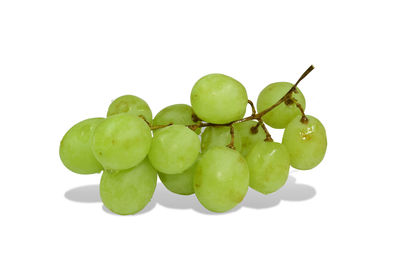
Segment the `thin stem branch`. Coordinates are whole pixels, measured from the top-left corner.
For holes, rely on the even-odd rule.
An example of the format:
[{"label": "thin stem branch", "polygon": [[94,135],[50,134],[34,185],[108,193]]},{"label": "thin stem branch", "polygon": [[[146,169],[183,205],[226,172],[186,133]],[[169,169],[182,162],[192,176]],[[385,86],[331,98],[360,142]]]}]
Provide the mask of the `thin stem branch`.
[{"label": "thin stem branch", "polygon": [[307,124],[308,123],[308,119],[306,115],[305,114],[304,110],[301,104],[294,98],[292,98],[292,100],[293,102],[300,111],[302,115],[301,121],[303,124]]},{"label": "thin stem branch", "polygon": [[262,120],[259,120],[257,124],[254,126],[250,128],[251,133],[253,134],[257,134],[258,132],[258,127],[263,123]]},{"label": "thin stem branch", "polygon": [[266,135],[266,138],[263,140],[269,142],[273,142],[272,136],[270,134],[265,125],[261,120],[260,123],[261,121],[261,126],[264,131]]},{"label": "thin stem branch", "polygon": [[192,118],[193,122],[197,122],[200,121],[200,120],[195,113],[192,113]]},{"label": "thin stem branch", "polygon": [[233,125],[230,125],[230,130],[231,140],[229,144],[227,146],[228,148],[235,149],[234,142],[234,129]]},{"label": "thin stem branch", "polygon": [[166,125],[162,125],[150,126],[151,131],[152,130],[155,130],[167,127],[173,125],[173,123],[170,123]]},{"label": "thin stem branch", "polygon": [[291,97],[291,94],[295,91],[297,86],[300,82],[302,80],[314,69],[314,66],[312,64],[301,76],[288,92],[283,96],[280,100],[270,107],[255,115],[256,120],[257,119],[260,118],[284,102]]},{"label": "thin stem branch", "polygon": [[142,118],[150,128],[152,130],[156,130],[158,129],[167,127],[173,125],[173,123],[170,123],[166,125],[160,125],[152,126],[143,115],[139,115],[138,117]]},{"label": "thin stem branch", "polygon": [[256,110],[254,105],[252,101],[250,100],[248,100],[248,103],[251,107],[252,111],[252,115],[253,117],[256,113]]},{"label": "thin stem branch", "polygon": [[139,115],[138,117],[142,118],[146,123],[150,128],[151,126],[151,125],[143,115]]},{"label": "thin stem branch", "polygon": [[264,141],[270,141],[274,142],[273,141],[272,137],[267,129],[265,124],[264,123],[262,119],[258,119],[258,123],[253,127],[251,127],[251,130],[250,128],[252,134],[256,134],[258,131],[258,127],[261,126],[266,135],[266,139],[265,137]]}]

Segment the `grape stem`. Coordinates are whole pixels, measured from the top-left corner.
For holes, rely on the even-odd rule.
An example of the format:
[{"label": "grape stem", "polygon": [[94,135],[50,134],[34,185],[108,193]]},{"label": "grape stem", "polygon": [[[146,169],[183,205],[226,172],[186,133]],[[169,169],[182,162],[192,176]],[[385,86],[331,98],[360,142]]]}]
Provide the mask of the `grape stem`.
[{"label": "grape stem", "polygon": [[292,93],[294,93],[296,90],[297,85],[301,82],[300,81],[304,79],[314,68],[314,67],[312,64],[301,76],[288,92],[279,100],[273,105],[270,107],[255,115],[256,120],[257,119],[260,118],[278,106],[282,103],[289,99],[291,99]]},{"label": "grape stem", "polygon": [[263,123],[262,121],[258,121],[258,123],[254,126],[250,128],[251,133],[253,134],[257,134],[258,132],[258,127]]},{"label": "grape stem", "polygon": [[143,119],[150,128],[151,126],[151,125],[143,115],[139,115],[138,117]]},{"label": "grape stem", "polygon": [[254,105],[252,101],[250,100],[248,100],[248,103],[251,107],[252,111],[252,115],[253,117],[256,113],[256,110]]},{"label": "grape stem", "polygon": [[155,130],[167,127],[173,125],[173,123],[170,123],[166,125],[151,126],[150,127],[151,130]]},{"label": "grape stem", "polygon": [[258,127],[261,126],[266,135],[266,139],[265,137],[264,141],[269,141],[273,142],[272,136],[271,136],[266,127],[262,119],[258,119],[258,123],[254,126],[250,128],[250,132],[253,134],[257,134],[258,132]]},{"label": "grape stem", "polygon": [[262,120],[263,119],[259,119],[259,123],[264,131],[266,135],[266,139],[265,137],[264,141],[269,142],[273,142],[272,136],[271,136],[266,127],[266,126]]},{"label": "grape stem", "polygon": [[230,130],[231,140],[229,144],[228,143],[227,147],[235,150],[234,141],[234,129],[233,125],[230,125]]},{"label": "grape stem", "polygon": [[193,113],[192,116],[192,118],[193,122],[197,122],[201,120],[197,117],[197,115]]},{"label": "grape stem", "polygon": [[[273,141],[273,140],[264,123],[260,117],[258,120],[257,126],[256,124],[254,127],[251,127],[251,132],[252,134],[256,134],[258,131],[258,127],[261,125],[266,135],[266,137],[265,141]],[[252,110],[252,115],[250,116],[254,116],[257,114],[256,111],[254,104],[251,100],[248,100],[248,104],[250,105]]]},{"label": "grape stem", "polygon": [[[283,103],[291,104],[294,102],[301,112],[302,114],[301,123],[307,123],[308,121],[303,108],[292,96],[293,93],[296,92],[296,88],[299,83],[315,68],[312,64],[300,77],[297,81],[285,95],[274,104],[261,112],[257,113],[254,105],[252,101],[248,99],[248,103],[251,107],[252,113],[250,116],[237,120],[232,121],[228,123],[219,124],[204,122],[194,114],[192,116],[193,121],[196,122],[200,121],[200,123],[191,125],[185,125],[190,129],[195,131],[199,128],[206,127],[225,126],[229,126],[231,135],[231,142],[227,147],[234,148],[233,141],[234,143],[234,133],[233,124],[254,120],[258,121],[257,125],[251,128],[252,133],[257,133],[258,128],[260,125],[266,134],[266,138],[265,141],[273,141],[273,140],[266,127],[262,120],[263,116],[278,106]],[[170,126],[172,123],[166,125],[152,126],[150,124],[143,116],[140,116],[151,128],[153,130]]]},{"label": "grape stem", "polygon": [[152,130],[156,130],[158,129],[167,127],[173,125],[173,123],[168,123],[170,124],[164,125],[152,126],[143,115],[139,115],[138,117],[142,118],[150,128]]},{"label": "grape stem", "polygon": [[302,117],[300,121],[304,124],[307,124],[308,123],[308,119],[306,115],[305,114],[304,110],[300,103],[298,103],[298,102],[295,98],[291,98],[291,99],[296,106],[300,111],[302,113]]}]

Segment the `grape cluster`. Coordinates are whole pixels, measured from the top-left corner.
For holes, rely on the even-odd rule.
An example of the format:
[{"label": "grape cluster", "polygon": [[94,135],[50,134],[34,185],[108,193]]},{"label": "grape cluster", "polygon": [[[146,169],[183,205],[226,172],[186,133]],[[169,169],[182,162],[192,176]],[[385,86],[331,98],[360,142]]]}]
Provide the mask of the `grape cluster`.
[{"label": "grape cluster", "polygon": [[[169,106],[160,111],[154,118],[148,104],[137,96],[125,95],[114,100],[108,108],[107,118],[93,118],[82,121],[73,126],[64,136],[60,144],[59,153],[63,164],[71,171],[81,174],[89,174],[103,172],[100,184],[100,196],[105,206],[115,213],[124,215],[136,213],[144,208],[153,196],[157,183],[157,174],[165,187],[175,193],[185,195],[195,194],[200,203],[209,210],[215,212],[224,212],[233,208],[242,201],[250,187],[264,194],[275,192],[286,183],[290,166],[302,170],[312,169],[320,163],[324,157],[327,146],[326,132],[321,122],[313,116],[305,115],[305,99],[297,84],[313,69],[312,65],[294,85],[286,82],[273,83],[264,88],[258,96],[256,108],[248,98],[244,86],[236,80],[228,76],[220,74],[211,74],[203,77],[196,82],[191,92],[191,105],[179,104]],[[279,129],[284,129],[282,143],[274,142],[265,125]],[[246,108],[249,103],[252,109],[252,116],[245,117]]]}]

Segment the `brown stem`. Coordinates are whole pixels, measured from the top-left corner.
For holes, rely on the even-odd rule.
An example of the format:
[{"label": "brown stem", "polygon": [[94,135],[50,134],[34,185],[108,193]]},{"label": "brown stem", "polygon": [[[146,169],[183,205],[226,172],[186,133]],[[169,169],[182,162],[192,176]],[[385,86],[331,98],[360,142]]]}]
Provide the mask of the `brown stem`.
[{"label": "brown stem", "polygon": [[256,113],[256,110],[254,105],[252,101],[250,100],[248,100],[248,103],[251,107],[252,111],[252,115],[253,117]]},{"label": "brown stem", "polygon": [[227,146],[228,148],[235,149],[234,142],[234,129],[233,125],[230,125],[230,130],[231,140],[229,144]]},{"label": "brown stem", "polygon": [[142,118],[146,123],[150,128],[151,126],[151,125],[143,115],[139,115],[138,117]]},{"label": "brown stem", "polygon": [[301,76],[298,80],[294,85],[294,88],[298,87],[297,86],[300,82],[302,80],[314,69],[314,67],[312,64]]},{"label": "brown stem", "polygon": [[296,104],[297,108],[301,111],[302,115],[301,121],[303,124],[307,124],[308,123],[308,119],[304,112],[304,110],[301,105],[302,104],[300,104],[296,102]]},{"label": "brown stem", "polygon": [[257,134],[258,132],[258,127],[263,123],[262,120],[259,120],[257,124],[254,126],[250,128],[250,132],[253,134]]},{"label": "brown stem", "polygon": [[200,124],[188,125],[187,126],[188,128],[194,131],[198,129],[199,128],[211,126],[230,126],[228,125],[217,124],[202,122],[198,123]]},{"label": "brown stem", "polygon": [[200,120],[196,114],[194,113],[192,113],[192,118],[193,122],[196,122],[200,121]]},{"label": "brown stem", "polygon": [[292,98],[289,98],[285,100],[285,104],[288,105],[288,106],[293,104],[294,102]]},{"label": "brown stem", "polygon": [[305,114],[303,107],[301,105],[296,99],[292,98],[293,104],[294,102],[296,106],[300,111],[302,115],[302,117],[300,121],[304,124],[307,124],[308,123],[308,119],[306,115]]},{"label": "brown stem", "polygon": [[150,126],[151,131],[152,130],[155,130],[167,127],[173,125],[173,123],[170,123],[166,125],[162,125]]},{"label": "brown stem", "polygon": [[152,130],[156,130],[158,129],[167,127],[173,125],[173,123],[170,123],[166,125],[160,125],[152,126],[143,115],[139,115],[138,117],[142,118],[150,128]]},{"label": "brown stem", "polygon": [[266,139],[265,137],[264,141],[273,142],[273,141],[272,137],[267,129],[265,124],[264,123],[260,118],[259,121],[259,122],[266,135]]},{"label": "brown stem", "polygon": [[314,69],[314,66],[312,64],[301,76],[288,92],[279,100],[275,104],[259,113],[255,115],[256,120],[257,119],[260,118],[270,111],[278,106],[285,101],[290,98],[291,94],[295,91],[297,86],[300,82],[302,80]]},{"label": "brown stem", "polygon": [[302,116],[301,120],[300,120],[303,124],[307,124],[309,120],[308,120],[307,116],[303,115],[305,116]]}]

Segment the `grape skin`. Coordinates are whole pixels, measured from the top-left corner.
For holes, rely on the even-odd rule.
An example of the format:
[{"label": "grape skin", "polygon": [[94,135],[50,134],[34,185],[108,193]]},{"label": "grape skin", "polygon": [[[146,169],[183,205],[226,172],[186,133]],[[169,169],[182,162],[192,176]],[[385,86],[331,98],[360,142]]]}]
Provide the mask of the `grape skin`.
[{"label": "grape skin", "polygon": [[143,116],[150,124],[152,121],[152,113],[150,108],[146,102],[142,99],[136,96],[130,95],[125,95],[118,98],[111,103],[108,109],[107,116],[107,117],[122,113],[131,113],[137,116]]},{"label": "grape skin", "polygon": [[243,200],[247,192],[249,183],[249,171],[246,161],[238,151],[225,147],[215,147],[204,153],[199,161],[194,174],[194,187],[196,196],[202,205],[207,209],[214,212],[224,212],[233,208]]},{"label": "grape skin", "polygon": [[97,160],[107,169],[121,170],[131,168],[137,165],[144,159],[149,152],[152,140],[150,128],[144,121],[144,120],[131,113],[122,113],[109,117],[99,124],[94,133],[92,144],[92,150]]},{"label": "grape skin", "polygon": [[211,123],[222,124],[243,118],[246,111],[247,101],[247,93],[244,87],[241,83],[230,77],[222,74],[209,74],[198,80],[191,91],[191,104],[197,116],[203,120]]},{"label": "grape skin", "polygon": [[238,135],[241,141],[241,147],[240,151],[245,158],[249,152],[257,142],[262,141],[266,139],[266,135],[260,125],[257,129],[257,133],[252,133],[251,128],[257,125],[257,121],[245,121],[247,122],[243,122],[234,124],[235,134],[235,140],[237,139],[236,135]]},{"label": "grape skin", "polygon": [[[192,116],[194,112],[191,106],[184,104],[176,104],[164,108],[154,117],[153,124],[154,126],[165,125],[172,123],[176,125],[190,125],[199,124],[199,122],[194,122]],[[201,130],[200,128],[199,128],[194,131],[198,134],[200,134]]]},{"label": "grape skin", "polygon": [[[207,127],[201,136],[201,148],[202,152],[204,152],[214,147],[224,147],[230,144],[231,140],[230,127],[226,126],[221,126],[217,127]],[[241,151],[242,146],[241,139],[239,133],[235,132],[234,145],[235,149],[239,151]]]},{"label": "grape skin", "polygon": [[200,151],[200,141],[198,135],[188,128],[182,125],[174,125],[155,131],[152,145],[148,156],[153,166],[160,172],[171,174],[181,173],[195,163]]},{"label": "grape skin", "polygon": [[325,128],[319,120],[312,116],[307,115],[308,123],[303,123],[300,121],[302,116],[298,116],[290,122],[284,132],[282,142],[286,147],[290,156],[291,166],[297,169],[304,170],[308,170],[317,166],[323,159],[325,155],[327,147],[327,138]]},{"label": "grape skin", "polygon": [[[276,107],[262,117],[263,121],[268,125],[274,128],[278,129],[282,129],[286,127],[291,120],[296,116],[301,114],[300,110],[296,106],[294,103],[287,105],[286,103],[282,103]],[[280,82],[276,83],[273,83],[264,88],[260,93],[257,100],[257,111],[260,112],[272,106],[286,94],[291,88],[293,84],[286,82]],[[292,97],[297,100],[300,105],[305,109],[306,105],[304,96],[300,90],[296,87],[296,92],[292,93]]]},{"label": "grape skin", "polygon": [[290,166],[290,161],[289,154],[284,145],[274,142],[259,141],[248,154],[246,158],[248,164],[250,175],[250,187],[264,194],[268,194],[276,191],[286,183],[288,177]]},{"label": "grape skin", "polygon": [[166,188],[172,192],[177,194],[186,195],[190,195],[194,193],[194,189],[193,182],[194,172],[197,164],[197,160],[193,165],[183,172],[182,173],[174,174],[167,174],[159,172],[159,175],[160,179]]},{"label": "grape skin", "polygon": [[96,128],[105,118],[92,118],[80,122],[74,125],[64,136],[60,144],[59,151],[60,158],[63,163],[67,168],[73,172],[80,174],[88,174],[99,173],[103,169],[102,165],[98,162],[94,156],[90,146],[93,135]]},{"label": "grape skin", "polygon": [[151,165],[147,158],[139,164],[131,169],[119,171],[104,171],[100,183],[100,195],[104,205],[113,212],[122,215],[135,214],[141,210],[150,202],[155,190],[157,182],[157,172]]}]

